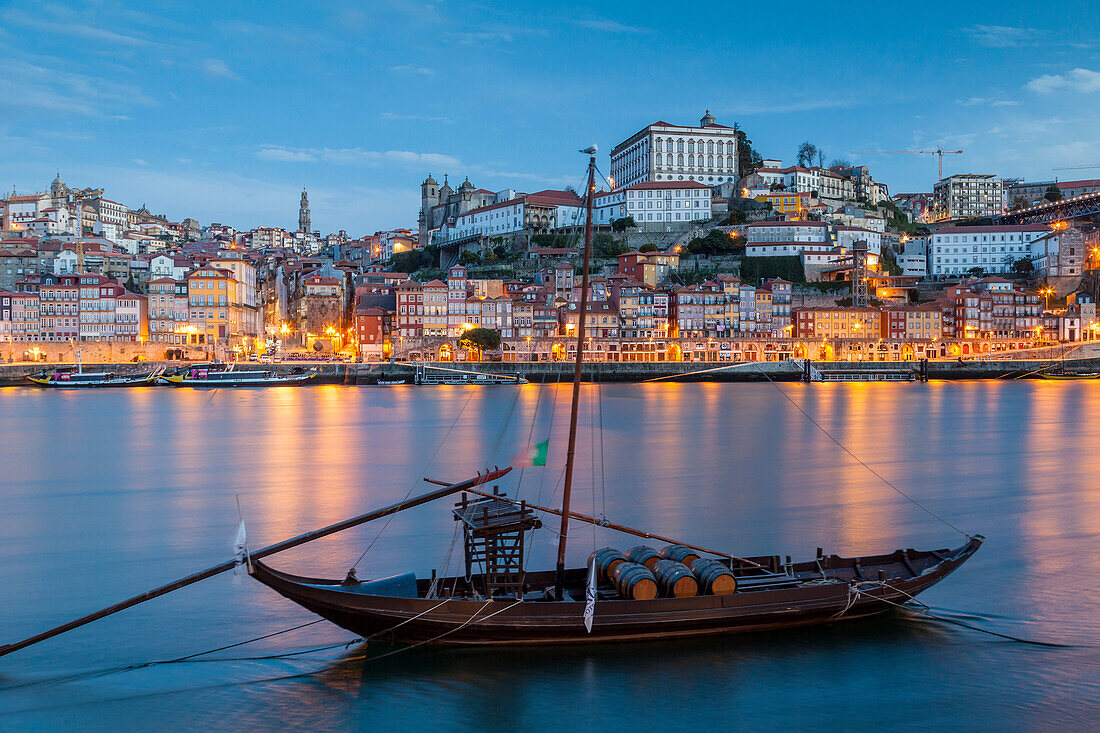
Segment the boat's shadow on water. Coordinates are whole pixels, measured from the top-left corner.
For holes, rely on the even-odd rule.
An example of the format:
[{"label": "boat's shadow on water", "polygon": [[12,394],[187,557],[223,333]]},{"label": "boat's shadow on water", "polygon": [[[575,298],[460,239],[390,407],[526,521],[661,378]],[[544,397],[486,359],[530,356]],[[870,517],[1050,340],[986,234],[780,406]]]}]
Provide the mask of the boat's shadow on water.
[{"label": "boat's shadow on water", "polygon": [[528,679],[577,675],[579,669],[600,675],[667,673],[672,670],[710,670],[725,675],[735,673],[739,664],[786,660],[791,663],[808,662],[817,656],[859,655],[873,649],[880,653],[922,646],[938,646],[953,641],[957,631],[934,624],[907,611],[894,611],[872,618],[776,631],[656,641],[569,645],[457,648],[404,648],[373,641],[349,650],[345,661],[338,661],[317,678],[352,693],[357,685],[361,695],[369,696],[381,686],[391,687],[403,678],[410,682],[435,679],[476,681]]}]

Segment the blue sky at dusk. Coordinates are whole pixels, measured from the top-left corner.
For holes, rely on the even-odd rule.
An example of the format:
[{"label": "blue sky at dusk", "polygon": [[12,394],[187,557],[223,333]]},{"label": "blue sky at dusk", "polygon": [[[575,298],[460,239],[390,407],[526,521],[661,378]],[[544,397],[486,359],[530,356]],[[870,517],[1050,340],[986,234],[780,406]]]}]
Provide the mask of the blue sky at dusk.
[{"label": "blue sky at dusk", "polygon": [[895,192],[931,189],[937,168],[932,156],[857,156],[850,151],[961,147],[965,155],[945,157],[945,172],[986,172],[1037,179],[1100,178],[1100,169],[1052,172],[1053,167],[1100,162],[1100,3],[730,3],[684,6],[666,2],[514,3],[378,0],[368,3],[82,2],[73,4],[16,2],[0,7],[0,186],[25,192],[44,189],[58,168],[70,186],[103,186],[111,198],[158,212],[247,227],[265,224],[295,228],[299,189],[310,189],[314,227],[325,233],[343,228],[355,236],[398,226],[415,227],[420,182],[428,172],[492,189],[536,190],[579,182],[585,160],[574,151],[596,140],[602,170],[612,145],[654,120],[696,124],[707,107],[723,124],[741,123],[763,155],[792,161],[800,141],[812,140],[833,157],[864,163]]}]

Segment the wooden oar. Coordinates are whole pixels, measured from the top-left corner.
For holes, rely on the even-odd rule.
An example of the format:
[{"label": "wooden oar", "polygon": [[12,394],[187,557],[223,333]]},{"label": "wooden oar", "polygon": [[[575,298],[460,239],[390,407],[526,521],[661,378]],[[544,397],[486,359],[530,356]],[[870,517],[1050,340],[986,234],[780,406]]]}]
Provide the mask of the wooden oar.
[{"label": "wooden oar", "polygon": [[[642,538],[655,540],[672,544],[678,544],[693,550],[734,560],[758,568],[769,570],[765,566],[750,560],[719,551],[698,546],[607,521],[591,517],[574,511],[569,511],[570,518],[608,528]],[[524,504],[528,508],[561,516],[561,511],[553,508],[543,507],[504,496],[470,488],[465,490],[484,497],[500,499],[516,505]],[[448,485],[444,482],[426,478],[427,482],[442,486]]]},{"label": "wooden oar", "polygon": [[[249,559],[260,559],[346,529],[408,509],[498,479],[511,471],[511,466],[488,472],[458,483],[447,485],[440,489],[319,529],[289,539],[249,553]],[[214,566],[159,587],[75,620],[20,641],[0,647],[0,656],[3,656],[139,604],[232,569],[236,563],[235,559]]]}]

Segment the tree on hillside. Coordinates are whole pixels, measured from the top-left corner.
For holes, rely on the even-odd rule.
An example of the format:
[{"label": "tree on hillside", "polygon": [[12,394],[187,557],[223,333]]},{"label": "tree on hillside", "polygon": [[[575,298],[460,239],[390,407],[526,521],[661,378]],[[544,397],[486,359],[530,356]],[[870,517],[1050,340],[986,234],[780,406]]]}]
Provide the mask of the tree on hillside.
[{"label": "tree on hillside", "polygon": [[819,148],[817,151],[817,165],[822,168],[824,167],[825,157],[826,155],[824,149]]},{"label": "tree on hillside", "polygon": [[597,257],[615,257],[628,251],[628,247],[623,243],[615,239],[611,234],[605,233],[601,233],[596,235],[593,239],[593,248]]},{"label": "tree on hillside", "polygon": [[651,243],[646,243],[640,247],[638,251],[643,253],[650,252],[658,251],[659,248],[655,244]]},{"label": "tree on hillside", "polygon": [[1009,211],[1015,211],[1029,207],[1028,206],[1028,202],[1024,197],[1020,196],[1015,196],[1009,208]]},{"label": "tree on hillside", "polygon": [[735,122],[733,126],[734,133],[737,139],[737,170],[738,176],[743,177],[750,175],[762,166],[762,157],[752,146],[752,140],[748,138],[746,132]]},{"label": "tree on hillside", "polygon": [[745,212],[736,208],[735,210],[730,211],[727,217],[722,223],[724,226],[744,224],[747,219]]},{"label": "tree on hillside", "polygon": [[612,221],[611,225],[613,231],[622,232],[629,228],[637,227],[637,223],[632,216],[626,216]]},{"label": "tree on hillside", "polygon": [[818,148],[811,142],[805,140],[799,147],[796,158],[797,165],[803,167],[811,167],[813,164],[818,152]]},{"label": "tree on hillside", "polygon": [[738,234],[727,234],[714,228],[706,236],[693,239],[687,246],[688,253],[697,254],[702,254],[710,256],[722,254],[729,254],[744,250],[744,237]]},{"label": "tree on hillside", "polygon": [[829,166],[831,168],[835,167],[850,168],[852,164],[847,159],[841,158],[837,158],[832,161]]},{"label": "tree on hillside", "polygon": [[1034,270],[1034,266],[1030,259],[1026,258],[1019,258],[1012,263],[1012,272],[1019,275],[1026,276],[1030,276]]},{"label": "tree on hillside", "polygon": [[1056,184],[1051,184],[1046,190],[1044,197],[1047,201],[1052,202],[1062,201],[1063,197],[1062,192]]}]

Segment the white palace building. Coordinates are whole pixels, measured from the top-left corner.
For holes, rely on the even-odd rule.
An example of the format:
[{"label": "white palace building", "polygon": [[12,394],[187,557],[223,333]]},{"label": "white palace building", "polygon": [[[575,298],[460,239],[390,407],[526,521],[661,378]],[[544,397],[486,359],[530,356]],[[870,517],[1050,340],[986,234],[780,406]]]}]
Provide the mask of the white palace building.
[{"label": "white palace building", "polygon": [[698,127],[673,125],[663,121],[658,121],[646,127],[615,147],[611,153],[611,174],[615,188],[624,188],[640,183],[671,181],[694,181],[710,186],[737,179],[737,138],[734,128],[718,124],[708,109]]}]

